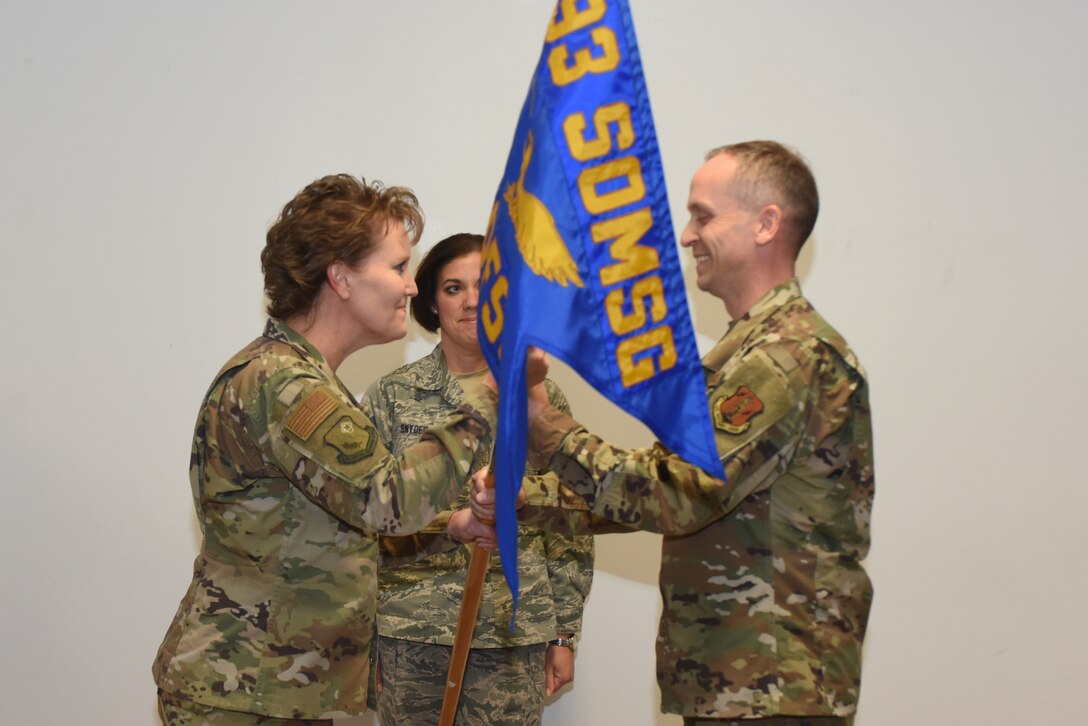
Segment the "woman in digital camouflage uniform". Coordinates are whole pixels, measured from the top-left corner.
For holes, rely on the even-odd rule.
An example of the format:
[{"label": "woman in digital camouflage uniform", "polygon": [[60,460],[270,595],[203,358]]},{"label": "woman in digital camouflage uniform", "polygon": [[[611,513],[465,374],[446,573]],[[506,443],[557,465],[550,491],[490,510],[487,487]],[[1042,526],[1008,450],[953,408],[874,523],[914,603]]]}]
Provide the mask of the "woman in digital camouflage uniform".
[{"label": "woman in digital camouflage uniform", "polygon": [[[484,726],[539,724],[545,697],[573,679],[573,642],[580,628],[583,604],[592,580],[593,537],[566,537],[524,528],[519,533],[519,607],[514,629],[508,630],[513,601],[496,556],[487,575],[458,708],[457,723]],[[383,726],[433,726],[439,718],[470,552],[447,535],[448,510],[414,537],[379,537],[378,710]],[[477,308],[483,237],[473,234],[458,234],[441,241],[424,256],[415,278],[420,293],[411,302],[412,317],[427,331],[442,333],[434,352],[381,378],[369,388],[361,402],[385,446],[395,453],[413,445],[424,431],[447,420],[479,386],[488,369],[477,339]],[[564,396],[553,382],[545,382],[552,405],[570,411]],[[467,506],[467,493],[453,507]],[[542,463],[530,461],[530,468],[542,468]]]},{"label": "woman in digital camouflage uniform", "polygon": [[[392,454],[335,374],[336,369],[351,352],[405,336],[408,300],[417,292],[408,267],[411,246],[418,240],[424,219],[411,191],[340,175],[316,180],[289,202],[269,231],[261,259],[270,318],[262,335],[232,358],[215,377],[202,404],[193,439],[190,478],[203,540],[190,585],[153,664],[164,724],[174,725],[210,722],[222,725],[321,723],[365,712],[376,594],[375,541],[369,533],[405,534],[422,528],[464,491],[468,472],[475,465],[495,419],[495,394],[485,386],[415,445]],[[460,536],[471,541],[473,520],[461,516],[450,527],[465,526]],[[537,384],[544,378],[544,364],[535,367]]]}]

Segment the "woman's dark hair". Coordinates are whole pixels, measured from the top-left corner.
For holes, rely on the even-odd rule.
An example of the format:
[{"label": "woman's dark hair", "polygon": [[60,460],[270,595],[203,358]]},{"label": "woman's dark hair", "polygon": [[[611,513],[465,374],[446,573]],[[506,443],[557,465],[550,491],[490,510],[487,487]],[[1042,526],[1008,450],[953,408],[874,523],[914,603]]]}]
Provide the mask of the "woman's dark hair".
[{"label": "woman's dark hair", "polygon": [[390,223],[403,223],[413,245],[417,242],[423,230],[423,215],[415,194],[405,187],[385,187],[378,181],[371,182],[345,174],[327,176],[312,182],[285,205],[277,220],[268,231],[261,259],[268,313],[273,319],[284,320],[310,311],[325,280],[328,266],[339,261],[354,267],[363,262],[387,232]]},{"label": "woman's dark hair", "polygon": [[481,251],[484,238],[481,234],[459,233],[448,237],[435,244],[424,256],[417,269],[415,277],[418,293],[410,302],[411,315],[416,322],[427,331],[434,333],[438,331],[440,323],[436,308],[439,277],[444,267],[451,261],[472,253]]}]

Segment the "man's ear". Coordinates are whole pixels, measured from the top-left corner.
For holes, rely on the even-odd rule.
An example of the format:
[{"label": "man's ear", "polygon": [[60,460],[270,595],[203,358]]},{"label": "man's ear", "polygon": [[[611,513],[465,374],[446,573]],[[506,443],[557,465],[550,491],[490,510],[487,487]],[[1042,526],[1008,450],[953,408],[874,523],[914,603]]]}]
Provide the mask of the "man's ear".
[{"label": "man's ear", "polygon": [[756,233],[756,243],[761,246],[766,244],[780,236],[784,222],[783,213],[779,205],[771,204],[762,208],[757,216]]},{"label": "man's ear", "polygon": [[341,261],[337,261],[330,264],[326,269],[326,277],[329,284],[333,291],[340,299],[344,300],[348,299],[350,292],[350,285],[348,281],[347,270],[347,266]]}]

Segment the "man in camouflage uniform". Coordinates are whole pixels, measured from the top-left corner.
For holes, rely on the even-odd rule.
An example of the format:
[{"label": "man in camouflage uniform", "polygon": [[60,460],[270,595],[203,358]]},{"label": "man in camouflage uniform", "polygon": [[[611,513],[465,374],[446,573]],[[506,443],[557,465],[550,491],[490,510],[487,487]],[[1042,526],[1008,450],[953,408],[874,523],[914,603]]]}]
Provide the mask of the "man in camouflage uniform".
[{"label": "man in camouflage uniform", "polygon": [[[722,299],[733,321],[719,344],[704,357],[708,399],[727,481],[715,480],[658,445],[649,450],[623,451],[590,434],[566,416],[545,408],[537,417],[551,433],[531,436],[536,447],[562,442],[551,464],[565,488],[552,477],[531,479],[521,517],[552,528],[584,531],[600,518],[665,534],[660,579],[664,607],[657,641],[658,675],[664,712],[683,714],[686,725],[735,723],[796,726],[852,723],[860,691],[861,651],[873,590],[861,563],[867,553],[874,484],[870,414],[865,373],[844,340],[803,297],[794,271],[796,255],[815,223],[818,205],[815,181],[801,157],[775,142],[748,142],[714,150],[692,180],[688,206],[691,216],[680,242],[696,256],[699,288]],[[477,513],[486,515],[492,496],[476,484]]]},{"label": "man in camouflage uniform", "polygon": [[221,709],[286,719],[326,719],[364,713],[376,595],[375,539],[366,532],[407,533],[421,529],[465,489],[467,473],[484,450],[479,445],[493,425],[494,397],[483,393],[440,428],[426,434],[419,445],[393,457],[318,350],[286,324],[270,319],[264,333],[225,365],[208,391],[194,435],[190,479],[204,539],[191,584],[164,639],[153,668],[167,723],[183,722],[184,713]]},{"label": "man in camouflage uniform", "polygon": [[[559,636],[572,641],[580,631],[583,606],[592,581],[593,545],[592,536],[565,536],[524,526],[519,533],[518,567],[520,587],[518,613],[512,631],[513,602],[497,557],[493,557],[485,580],[458,709],[458,723],[539,725],[544,698],[545,649],[571,646],[548,643]],[[383,724],[434,724],[441,710],[447,672],[472,549],[446,536],[447,510],[415,536],[379,537],[378,654],[379,658],[378,709]],[[430,355],[402,367],[373,383],[361,400],[361,406],[374,423],[380,440],[395,454],[416,443],[421,434],[453,414],[487,371],[465,375],[450,372],[440,344]],[[550,380],[546,382],[551,405],[569,414],[569,406],[561,390]],[[467,507],[468,487],[453,508]],[[543,462],[529,462],[530,472],[543,471]],[[490,452],[490,437],[480,444]],[[426,294],[421,283],[420,303]]]}]

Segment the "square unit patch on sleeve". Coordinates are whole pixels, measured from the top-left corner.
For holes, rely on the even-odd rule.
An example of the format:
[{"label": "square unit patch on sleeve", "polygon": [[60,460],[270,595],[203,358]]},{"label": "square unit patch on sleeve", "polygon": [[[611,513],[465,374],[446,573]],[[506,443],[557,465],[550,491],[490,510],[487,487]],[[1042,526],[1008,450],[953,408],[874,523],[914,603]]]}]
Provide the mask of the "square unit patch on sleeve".
[{"label": "square unit patch on sleeve", "polygon": [[340,404],[331,394],[319,388],[311,392],[299,406],[289,415],[284,424],[285,428],[303,440],[307,440],[311,436],[318,425],[339,408]]}]

